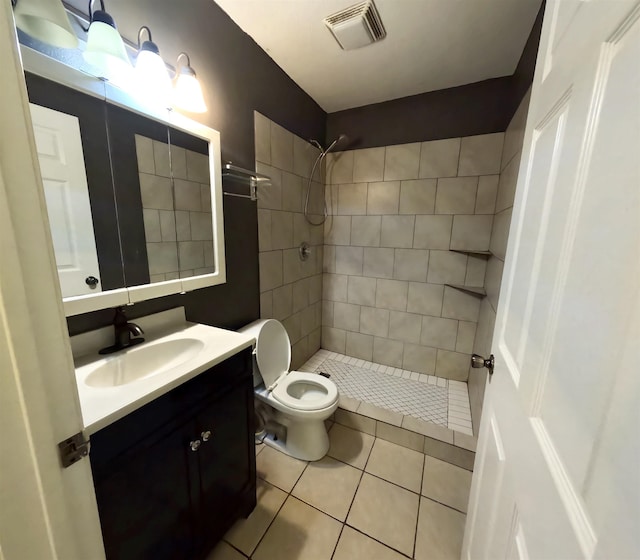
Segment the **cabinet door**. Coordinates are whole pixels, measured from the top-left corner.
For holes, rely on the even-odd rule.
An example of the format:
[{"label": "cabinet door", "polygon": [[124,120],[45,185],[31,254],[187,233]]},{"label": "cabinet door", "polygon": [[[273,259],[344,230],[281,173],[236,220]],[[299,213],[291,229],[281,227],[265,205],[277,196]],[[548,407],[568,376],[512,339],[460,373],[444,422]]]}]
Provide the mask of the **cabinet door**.
[{"label": "cabinet door", "polygon": [[[255,454],[253,442],[253,395],[249,377],[214,401],[197,416],[198,434],[203,442],[197,454],[199,466],[200,489],[199,496],[199,547],[205,549],[218,540],[236,519],[247,512],[253,505],[256,496],[249,495],[254,492],[255,466]],[[206,431],[211,433],[206,442]]]},{"label": "cabinet door", "polygon": [[145,439],[112,464],[114,468],[110,472],[106,469],[95,481],[96,494],[107,558],[111,560],[176,559],[193,558],[193,524],[188,475],[187,456],[189,452],[189,435],[194,429],[193,424],[189,422],[179,427]]}]

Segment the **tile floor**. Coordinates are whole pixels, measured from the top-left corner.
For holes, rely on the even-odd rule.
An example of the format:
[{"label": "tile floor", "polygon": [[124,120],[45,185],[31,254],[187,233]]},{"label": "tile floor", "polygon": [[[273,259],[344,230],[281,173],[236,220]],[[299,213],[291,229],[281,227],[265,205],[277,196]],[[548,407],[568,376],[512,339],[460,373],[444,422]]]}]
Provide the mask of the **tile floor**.
[{"label": "tile floor", "polygon": [[294,459],[272,448],[262,445],[257,448],[258,503],[250,518],[237,522],[206,560],[349,560],[460,559],[471,472],[423,454],[338,424],[333,424],[329,432],[331,445],[328,455],[320,461],[309,463]]},{"label": "tile floor", "polygon": [[473,436],[467,384],[463,382],[455,381],[365,361],[352,357],[322,349],[317,352],[299,369],[303,371],[329,373],[338,387],[340,394],[363,403],[386,409],[402,415],[433,423],[467,435]]}]

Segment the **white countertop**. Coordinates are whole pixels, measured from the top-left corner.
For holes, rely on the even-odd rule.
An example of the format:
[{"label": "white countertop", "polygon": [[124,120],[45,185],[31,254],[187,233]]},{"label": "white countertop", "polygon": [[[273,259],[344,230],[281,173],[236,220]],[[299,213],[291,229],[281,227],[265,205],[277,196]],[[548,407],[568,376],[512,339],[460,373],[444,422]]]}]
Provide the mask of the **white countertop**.
[{"label": "white countertop", "polygon": [[[105,356],[98,355],[96,350],[75,358],[76,370],[76,378],[86,436],[90,435],[139,408],[242,350],[250,347],[256,342],[254,338],[246,334],[194,323],[183,322],[154,333],[146,332],[145,342],[129,349]],[[85,382],[91,373],[111,360],[117,360],[124,354],[167,341],[175,340],[185,338],[196,339],[203,342],[203,347],[193,356],[186,361],[159,373],[118,386],[96,387],[89,385]],[[132,320],[143,326],[144,320]]]}]

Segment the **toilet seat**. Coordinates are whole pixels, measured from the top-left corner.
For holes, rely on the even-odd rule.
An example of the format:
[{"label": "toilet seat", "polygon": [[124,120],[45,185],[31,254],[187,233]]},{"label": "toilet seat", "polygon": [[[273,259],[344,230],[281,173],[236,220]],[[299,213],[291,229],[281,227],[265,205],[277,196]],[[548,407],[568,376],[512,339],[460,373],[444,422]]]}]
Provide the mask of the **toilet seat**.
[{"label": "toilet seat", "polygon": [[271,393],[274,399],[293,410],[310,411],[319,410],[330,407],[338,400],[338,391],[336,385],[328,379],[317,374],[293,371],[280,378]]}]

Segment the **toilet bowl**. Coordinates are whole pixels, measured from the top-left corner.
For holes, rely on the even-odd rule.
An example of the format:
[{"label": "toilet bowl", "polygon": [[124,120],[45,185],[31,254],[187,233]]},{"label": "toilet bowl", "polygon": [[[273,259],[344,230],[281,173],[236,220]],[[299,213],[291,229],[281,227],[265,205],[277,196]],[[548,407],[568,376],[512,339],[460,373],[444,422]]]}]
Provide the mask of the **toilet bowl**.
[{"label": "toilet bowl", "polygon": [[318,460],[325,456],[329,448],[329,440],[324,421],[335,411],[338,405],[338,389],[331,380],[317,374],[289,370],[291,358],[291,345],[287,332],[281,323],[272,319],[261,319],[246,326],[239,331],[252,335],[256,340],[254,355],[254,391],[257,398],[271,407],[274,421],[286,427],[286,436],[285,440],[266,437],[265,443],[277,448],[296,458],[309,461]]}]

